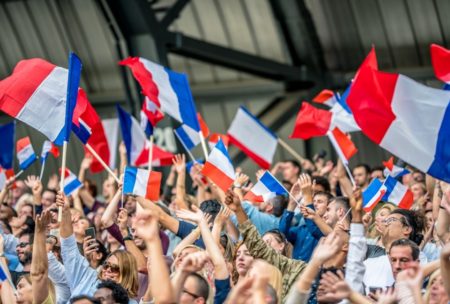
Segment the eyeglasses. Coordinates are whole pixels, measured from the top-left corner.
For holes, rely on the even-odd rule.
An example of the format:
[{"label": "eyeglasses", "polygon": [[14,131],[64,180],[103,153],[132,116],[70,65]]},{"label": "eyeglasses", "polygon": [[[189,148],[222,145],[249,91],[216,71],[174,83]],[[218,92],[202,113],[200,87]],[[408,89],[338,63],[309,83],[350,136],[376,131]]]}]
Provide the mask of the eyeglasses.
[{"label": "eyeglasses", "polygon": [[103,265],[103,270],[107,271],[109,268],[110,272],[115,273],[120,273],[120,269],[119,265],[111,264],[107,262],[106,261]]},{"label": "eyeglasses", "polygon": [[183,289],[183,292],[189,295],[195,299],[202,297],[200,296],[199,296],[186,290],[187,289]]},{"label": "eyeglasses", "polygon": [[393,222],[397,222],[395,221],[401,222],[402,225],[410,227],[410,226],[406,218],[402,217],[402,218],[391,217],[389,218],[385,218],[387,219],[383,220],[383,224],[388,225],[389,225]]},{"label": "eyeglasses", "polygon": [[20,243],[19,243],[15,246],[17,247],[24,248],[30,244],[29,242],[22,242]]}]

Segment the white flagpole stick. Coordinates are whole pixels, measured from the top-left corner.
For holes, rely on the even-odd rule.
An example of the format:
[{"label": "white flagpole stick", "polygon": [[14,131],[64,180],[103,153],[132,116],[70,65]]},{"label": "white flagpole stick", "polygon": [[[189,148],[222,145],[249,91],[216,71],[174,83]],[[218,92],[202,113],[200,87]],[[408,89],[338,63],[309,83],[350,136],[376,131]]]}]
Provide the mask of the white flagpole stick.
[{"label": "white flagpole stick", "polygon": [[92,147],[88,144],[85,145],[89,151],[100,163],[108,172],[111,176],[112,175],[116,182],[119,183],[120,181],[120,180],[117,176],[112,170],[103,160]]},{"label": "white flagpole stick", "polygon": [[15,174],[13,178],[14,180],[17,179],[22,173],[23,175],[24,170],[20,170],[16,175]]},{"label": "white flagpole stick", "polygon": [[284,187],[282,183],[279,182],[277,178],[273,176],[271,172],[267,170],[266,172],[270,174],[279,184],[289,195],[289,197],[293,199],[296,203],[298,205],[302,204],[289,192],[291,191],[289,191]]},{"label": "white flagpole stick", "polygon": [[152,169],[152,165],[153,153],[153,148],[154,138],[153,134],[151,134],[149,140],[150,144],[149,149],[149,153],[148,168],[151,172]]},{"label": "white flagpole stick", "polygon": [[[61,169],[60,186],[60,191],[64,191],[64,179],[66,167],[67,149],[67,142],[66,139],[63,143],[62,165]],[[58,210],[58,222],[61,222],[62,220],[62,207],[59,207]]]},{"label": "white flagpole stick", "polygon": [[344,216],[339,222],[342,223],[346,218],[349,214],[351,212],[352,208],[349,208],[349,209]]},{"label": "white flagpole stick", "polygon": [[348,167],[348,162],[345,158],[336,141],[330,131],[327,134],[328,137],[340,159],[348,175],[353,187],[357,186],[356,185],[355,181],[349,168]]},{"label": "white flagpole stick", "polygon": [[205,162],[208,158],[208,151],[206,145],[205,139],[201,130],[200,129],[199,134],[200,138],[203,152],[205,158]]},{"label": "white flagpole stick", "polygon": [[349,167],[348,166],[345,162],[342,161],[344,168],[345,168],[351,182],[353,187],[357,186],[356,185],[355,181],[351,172],[350,171]]},{"label": "white flagpole stick", "polygon": [[196,163],[196,161],[190,150],[188,149],[187,148],[184,143],[175,131],[174,129],[174,133],[175,135],[178,139],[182,145],[192,161],[195,163]]},{"label": "white flagpole stick", "polygon": [[41,167],[39,178],[40,181],[42,181],[42,179],[44,171],[46,160],[47,159],[44,159],[42,164]]},{"label": "white flagpole stick", "polygon": [[278,141],[281,146],[295,158],[300,162],[300,165],[305,159],[300,155],[290,146],[283,140],[280,138],[278,138]]}]

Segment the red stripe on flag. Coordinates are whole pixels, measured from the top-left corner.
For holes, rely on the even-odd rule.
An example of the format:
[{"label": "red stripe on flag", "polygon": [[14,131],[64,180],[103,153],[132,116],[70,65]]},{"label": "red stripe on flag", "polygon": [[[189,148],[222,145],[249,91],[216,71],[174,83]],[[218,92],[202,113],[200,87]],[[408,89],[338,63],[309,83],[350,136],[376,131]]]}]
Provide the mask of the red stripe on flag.
[{"label": "red stripe on flag", "polygon": [[413,194],[411,190],[408,189],[405,193],[404,197],[402,199],[399,203],[399,208],[405,209],[409,209],[408,210],[412,207],[414,200]]},{"label": "red stripe on flag", "polygon": [[430,47],[432,65],[434,70],[435,76],[439,79],[444,82],[450,83],[450,50],[444,48],[444,47],[434,44],[433,43]]},{"label": "red stripe on flag", "polygon": [[330,90],[324,89],[326,90],[323,90],[316,96],[312,99],[313,102],[320,103],[324,103],[334,96],[334,92]]},{"label": "red stripe on flag", "polygon": [[22,138],[17,141],[16,144],[16,151],[18,152],[22,150],[24,148],[29,145],[31,145],[30,139],[27,135],[27,137]]},{"label": "red stripe on flag", "polygon": [[234,181],[215,166],[208,162],[206,162],[201,172],[202,174],[210,179],[221,189],[225,192],[231,187]]},{"label": "red stripe on flag", "polygon": [[33,59],[19,61],[10,76],[0,82],[0,109],[11,116],[16,117],[20,112],[29,99],[53,70],[56,66],[42,59],[35,58]]},{"label": "red stripe on flag", "polygon": [[344,133],[337,127],[332,130],[333,135],[341,150],[346,159],[348,160],[357,153],[358,150],[354,144],[348,137],[345,133]]},{"label": "red stripe on flag", "polygon": [[229,138],[230,143],[231,143],[236,146],[240,149],[249,157],[255,161],[261,168],[268,170],[270,167],[272,165],[265,160],[257,155],[243,144],[239,142],[239,141],[229,134],[228,136]]},{"label": "red stripe on flag", "polygon": [[150,171],[146,189],[146,193],[145,198],[155,202],[159,200],[160,192],[160,187],[162,178],[162,174],[160,172],[154,171]]},{"label": "red stripe on flag", "polygon": [[203,119],[199,112],[197,115],[199,123],[201,130],[202,133],[204,138],[207,138],[209,136],[210,132],[210,131],[206,123]]},{"label": "red stripe on flag", "polygon": [[127,66],[131,69],[132,73],[136,79],[139,83],[145,96],[146,96],[160,108],[161,108],[161,104],[158,97],[159,95],[159,90],[153,79],[151,72],[147,70],[142,62],[141,62],[139,57],[129,57],[119,62],[119,64]]},{"label": "red stripe on flag", "polygon": [[215,145],[219,141],[219,137],[221,139],[225,147],[228,147],[229,143],[229,137],[227,135],[216,133],[214,133],[210,135],[209,142]]},{"label": "red stripe on flag", "polygon": [[317,136],[322,136],[326,135],[330,127],[332,117],[332,113],[326,110],[317,109],[306,102],[303,102],[300,110],[297,116],[293,132],[290,136],[290,138],[295,138],[308,139]]},{"label": "red stripe on flag", "polygon": [[384,161],[382,162],[383,166],[384,166],[391,171],[393,170],[394,166],[394,157],[390,157],[388,161]]},{"label": "red stripe on flag", "polygon": [[263,196],[259,195],[255,195],[253,192],[249,191],[248,191],[244,197],[244,200],[247,200],[251,202],[258,203],[264,202],[264,200]]}]

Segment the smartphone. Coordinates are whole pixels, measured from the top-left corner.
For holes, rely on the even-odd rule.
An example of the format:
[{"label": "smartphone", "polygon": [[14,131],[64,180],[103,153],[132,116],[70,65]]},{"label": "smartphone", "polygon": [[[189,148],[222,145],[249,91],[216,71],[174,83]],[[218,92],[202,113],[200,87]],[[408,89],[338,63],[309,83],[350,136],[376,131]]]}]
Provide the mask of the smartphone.
[{"label": "smartphone", "polygon": [[85,230],[85,235],[88,236],[92,237],[93,240],[97,239],[96,238],[95,232],[95,228],[94,227],[90,227]]}]

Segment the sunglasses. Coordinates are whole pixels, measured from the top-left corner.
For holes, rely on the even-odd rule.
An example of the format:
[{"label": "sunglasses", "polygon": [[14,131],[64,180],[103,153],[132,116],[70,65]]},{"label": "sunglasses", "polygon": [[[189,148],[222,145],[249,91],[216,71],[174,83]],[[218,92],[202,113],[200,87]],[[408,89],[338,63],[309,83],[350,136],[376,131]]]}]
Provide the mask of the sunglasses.
[{"label": "sunglasses", "polygon": [[58,213],[58,208],[52,208],[48,210],[50,211],[48,212],[57,213]]},{"label": "sunglasses", "polygon": [[105,271],[109,269],[110,272],[114,273],[118,273],[120,272],[120,268],[119,265],[111,264],[107,262],[106,261],[103,265],[103,270],[105,270]]},{"label": "sunglasses", "polygon": [[22,243],[18,243],[16,247],[24,248],[30,244],[29,242],[20,242]]}]

